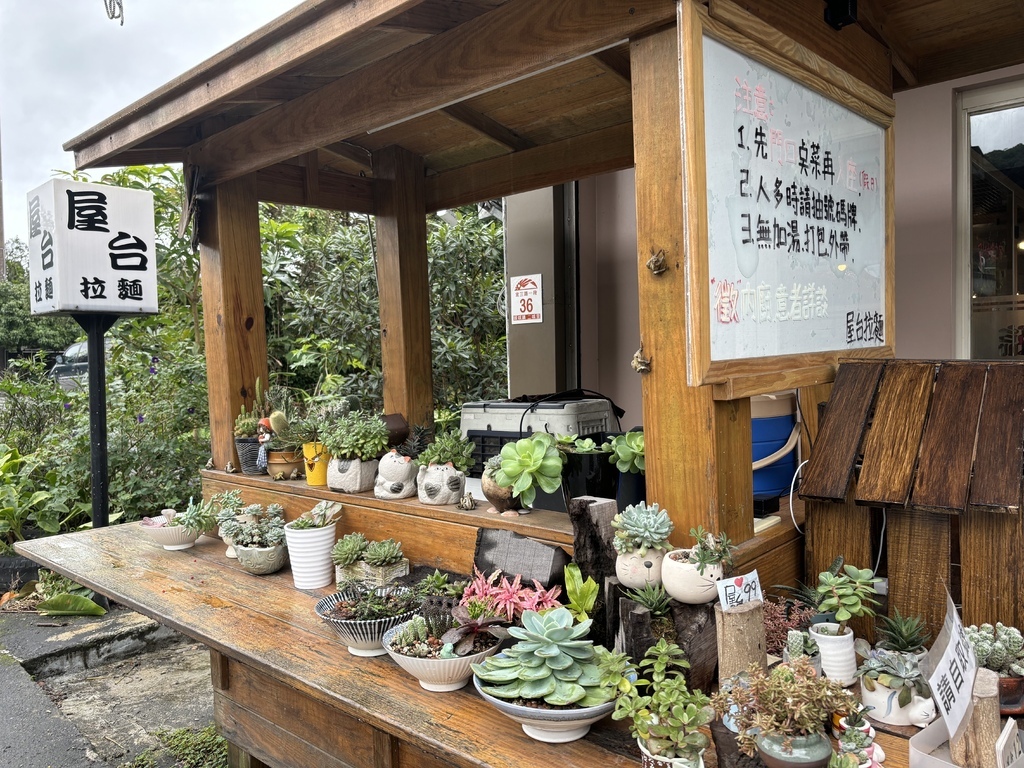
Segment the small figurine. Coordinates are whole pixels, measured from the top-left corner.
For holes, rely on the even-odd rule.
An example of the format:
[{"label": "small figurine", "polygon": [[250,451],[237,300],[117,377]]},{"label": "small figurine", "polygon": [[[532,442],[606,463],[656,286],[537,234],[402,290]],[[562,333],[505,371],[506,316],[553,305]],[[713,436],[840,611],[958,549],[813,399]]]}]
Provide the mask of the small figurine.
[{"label": "small figurine", "polygon": [[227,473],[236,473],[238,470],[231,461],[228,461],[225,467],[224,471]]},{"label": "small figurine", "polygon": [[476,501],[471,493],[466,493],[459,501],[457,505],[459,509],[466,511],[473,511],[476,507]]},{"label": "small figurine", "polygon": [[299,478],[300,477],[300,473],[298,469],[292,469],[292,470],[288,478],[290,480],[295,480]]},{"label": "small figurine", "polygon": [[278,472],[274,475],[272,479],[275,481],[283,481],[285,478],[283,471],[282,472]]},{"label": "small figurine", "polygon": [[215,465],[213,457],[211,456],[208,460],[205,466],[206,469],[214,469]]}]

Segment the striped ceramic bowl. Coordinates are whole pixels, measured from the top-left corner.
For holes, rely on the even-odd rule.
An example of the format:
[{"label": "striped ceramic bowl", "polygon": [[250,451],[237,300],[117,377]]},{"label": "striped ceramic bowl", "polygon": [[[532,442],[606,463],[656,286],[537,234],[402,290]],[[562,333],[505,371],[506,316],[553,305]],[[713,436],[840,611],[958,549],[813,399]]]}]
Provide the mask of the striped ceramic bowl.
[{"label": "striped ceramic bowl", "polygon": [[[410,619],[416,613],[414,609],[392,617],[370,620],[344,620],[335,618],[331,615],[333,607],[338,603],[356,598],[359,593],[354,589],[347,589],[322,599],[316,604],[315,609],[318,616],[335,630],[347,647],[350,653],[357,656],[379,656],[387,653],[382,644],[382,637],[387,630]],[[384,587],[374,590],[382,596],[395,592],[406,593],[409,589],[402,587]]]}]

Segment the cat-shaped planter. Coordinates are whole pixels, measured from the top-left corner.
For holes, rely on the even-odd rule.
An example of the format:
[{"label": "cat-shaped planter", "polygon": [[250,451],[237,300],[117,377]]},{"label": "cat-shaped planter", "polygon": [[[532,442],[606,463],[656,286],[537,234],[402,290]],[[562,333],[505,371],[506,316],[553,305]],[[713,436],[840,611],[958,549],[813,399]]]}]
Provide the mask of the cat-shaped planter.
[{"label": "cat-shaped planter", "polygon": [[398,454],[396,450],[392,450],[379,460],[378,472],[374,487],[374,494],[377,499],[402,499],[415,495],[417,486],[416,480],[417,466],[409,457]]},{"label": "cat-shaped planter", "polygon": [[369,490],[374,487],[374,478],[378,464],[378,460],[362,461],[358,459],[349,459],[333,457],[329,462],[327,472],[327,485],[330,489],[347,493],[361,493]]},{"label": "cat-shaped planter", "polygon": [[465,492],[466,477],[464,473],[455,469],[451,463],[445,464],[432,464],[420,467],[417,477],[417,488],[419,501],[424,504],[433,505],[455,504],[461,499]]}]

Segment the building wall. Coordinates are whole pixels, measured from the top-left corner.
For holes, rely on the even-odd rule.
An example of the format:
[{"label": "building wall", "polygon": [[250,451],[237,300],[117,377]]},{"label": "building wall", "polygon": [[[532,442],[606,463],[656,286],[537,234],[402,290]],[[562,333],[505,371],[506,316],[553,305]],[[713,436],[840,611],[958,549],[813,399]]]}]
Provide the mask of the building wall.
[{"label": "building wall", "polygon": [[955,95],[958,90],[1024,76],[1024,65],[896,93],[895,209],[896,353],[898,357],[943,359],[955,357],[954,277],[956,261],[955,246],[956,191],[955,187],[956,139]]}]

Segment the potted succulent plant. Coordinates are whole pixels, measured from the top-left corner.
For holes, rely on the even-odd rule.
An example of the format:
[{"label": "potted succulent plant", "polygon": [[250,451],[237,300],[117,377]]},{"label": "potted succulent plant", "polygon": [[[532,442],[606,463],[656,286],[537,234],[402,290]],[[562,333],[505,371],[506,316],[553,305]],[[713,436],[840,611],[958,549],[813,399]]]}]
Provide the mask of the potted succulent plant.
[{"label": "potted succulent plant", "polygon": [[[539,741],[561,743],[578,739],[588,732],[591,725],[611,712],[616,689],[603,685],[597,664],[595,646],[587,637],[592,620],[575,624],[571,612],[563,606],[541,614],[528,609],[522,613],[522,627],[510,627],[509,632],[518,642],[500,654],[472,665],[475,686],[482,697],[504,714],[520,724],[527,735]],[[518,704],[517,700],[529,701],[533,706]]]},{"label": "potted succulent plant", "polygon": [[285,546],[284,519],[284,508],[279,504],[270,504],[264,509],[260,504],[254,504],[244,508],[243,513],[249,517],[249,521],[243,521],[234,516],[221,522],[222,534],[231,540],[240,566],[251,574],[262,575],[278,572],[288,561],[288,553]]},{"label": "potted succulent plant", "polygon": [[331,584],[334,575],[332,565],[331,552],[336,540],[336,519],[341,510],[341,504],[337,502],[320,501],[310,510],[285,525],[285,535],[291,563],[292,576],[297,589],[315,589]]},{"label": "potted succulent plant", "polygon": [[666,556],[662,564],[662,581],[670,595],[678,601],[689,604],[701,604],[716,599],[718,593],[716,584],[724,575],[727,568],[731,567],[733,546],[724,531],[715,536],[699,527],[690,530],[690,536],[697,542],[688,549],[671,550]]},{"label": "potted succulent plant", "polygon": [[788,631],[786,643],[782,650],[782,659],[784,663],[800,657],[806,657],[818,674],[822,674],[820,653],[817,644],[807,631],[794,629]]},{"label": "potted succulent plant", "polygon": [[861,701],[873,710],[872,716],[875,720],[894,725],[917,725],[922,727],[935,718],[935,707],[927,681],[919,668],[916,657],[912,654],[881,649],[875,651],[861,664],[856,673],[861,681]]},{"label": "potted succulent plant", "polygon": [[490,504],[486,512],[508,516],[518,516],[522,506],[519,496],[514,493],[511,486],[499,485],[495,478],[495,474],[501,469],[502,456],[498,454],[487,459],[481,478],[481,491]]},{"label": "potted succulent plant", "polygon": [[966,628],[966,634],[974,649],[979,665],[999,674],[1001,713],[1005,715],[1017,716],[1024,715],[1024,638],[1017,628],[997,622],[994,626],[986,623],[979,626],[971,625]]},{"label": "potted succulent plant", "polygon": [[191,497],[185,511],[179,513],[172,509],[164,509],[161,515],[153,518],[144,517],[139,524],[152,539],[168,550],[179,550],[191,548],[204,532],[216,530],[217,522],[214,505],[208,502],[196,503]]},{"label": "potted succulent plant", "polygon": [[802,657],[787,663],[782,663],[765,672],[758,664],[751,665],[742,684],[733,686],[714,695],[711,704],[720,715],[730,714],[738,728],[737,741],[741,751],[751,757],[758,754],[770,768],[777,768],[797,761],[802,768],[818,768],[827,764],[832,754],[831,744],[824,730],[824,723],[834,711],[852,711],[858,704],[856,698],[837,682],[817,675],[806,658]]},{"label": "potted succulent plant", "polygon": [[409,573],[409,560],[404,556],[401,543],[390,538],[385,540],[370,542],[362,556],[362,580],[375,586],[383,586]]},{"label": "potted succulent plant", "polygon": [[503,445],[500,454],[500,467],[492,473],[496,485],[510,488],[512,495],[518,499],[524,514],[534,504],[538,489],[547,493],[554,493],[562,488],[562,471],[564,455],[558,450],[554,436],[544,432],[534,432],[529,436]]},{"label": "potted succulent plant", "polygon": [[322,439],[326,450],[332,457],[328,464],[327,485],[333,490],[349,493],[361,493],[372,489],[378,465],[378,457],[386,450],[389,432],[385,421],[379,414],[362,411],[352,411],[336,420],[325,429]]},{"label": "potted succulent plant", "polygon": [[272,432],[271,440],[266,444],[266,452],[267,472],[275,479],[293,479],[303,474],[304,468],[304,463],[301,438],[291,425],[291,421],[285,411],[279,410],[271,412],[268,419]]},{"label": "potted succulent plant", "polygon": [[631,505],[639,503],[646,499],[645,466],[645,447],[644,432],[637,430],[614,436],[602,447],[610,453],[609,461],[616,466],[619,475],[616,499],[620,511]]},{"label": "potted succulent plant", "polygon": [[715,718],[707,696],[700,691],[689,689],[683,671],[690,667],[679,646],[663,639],[648,649],[638,668],[624,658],[624,654],[605,654],[599,662],[604,683],[617,689],[617,696],[612,718],[618,720],[627,719],[632,737],[636,739],[641,751],[644,767],[675,766],[682,768],[700,768],[703,764],[703,753],[710,741],[700,729]]},{"label": "potted succulent plant", "polygon": [[315,606],[316,613],[326,623],[332,627],[346,645],[351,655],[367,657],[383,655],[387,653],[382,644],[382,637],[389,629],[410,619],[414,614],[420,598],[414,590],[405,587],[393,586],[372,588],[356,583],[341,586],[340,592],[321,599]]},{"label": "potted succulent plant", "polygon": [[484,611],[471,613],[467,606],[424,603],[420,614],[386,632],[382,644],[398,665],[418,679],[424,689],[432,691],[451,691],[464,687],[473,673],[470,666],[497,652],[501,642],[509,636],[506,617],[494,615]]},{"label": "potted succulent plant", "polygon": [[853,631],[846,625],[850,619],[860,616],[875,616],[872,606],[879,604],[872,598],[877,592],[874,585],[880,581],[870,569],[862,569],[846,564],[842,573],[820,572],[817,593],[821,599],[818,607],[821,612],[835,612],[836,622],[822,622],[811,625],[810,631],[821,652],[823,674],[847,686],[854,682],[857,666]]},{"label": "potted succulent plant", "polygon": [[674,527],[665,510],[660,510],[657,503],[650,506],[642,502],[628,506],[613,518],[612,525],[615,530],[613,545],[617,553],[616,564],[616,574],[623,587],[639,588],[648,582],[661,583],[662,559],[669,548],[668,539]]},{"label": "potted succulent plant", "polygon": [[316,487],[327,486],[327,472],[331,457],[329,452],[322,441],[325,434],[335,421],[346,416],[351,408],[350,398],[338,398],[327,403],[321,402],[311,404],[307,409],[306,416],[290,426],[294,440],[301,444],[305,464],[304,469],[307,484]]},{"label": "potted succulent plant", "polygon": [[331,551],[331,559],[335,567],[335,578],[337,583],[360,580],[363,574],[362,565],[363,555],[370,543],[361,532],[352,532],[338,539]]},{"label": "potted succulent plant", "polygon": [[911,654],[922,658],[926,652],[925,646],[931,637],[922,618],[918,616],[902,616],[896,606],[892,606],[892,616],[878,615],[877,636],[878,634],[877,647],[885,650]]},{"label": "potted succulent plant", "polygon": [[562,492],[566,501],[575,497],[587,495],[603,498],[613,498],[617,491],[619,473],[615,467],[610,466],[606,458],[608,450],[607,444],[600,443],[591,438],[580,438],[576,435],[556,435],[557,448],[564,454],[564,464],[562,472]]},{"label": "potted succulent plant", "polygon": [[466,478],[465,472],[475,464],[475,459],[472,455],[474,448],[472,443],[462,436],[458,430],[444,430],[437,433],[433,442],[429,443],[417,457],[416,462],[419,467],[416,480],[418,499],[422,504],[441,505],[457,503],[465,493]]},{"label": "potted succulent plant", "polygon": [[251,475],[265,474],[265,465],[261,466],[259,460],[261,443],[259,438],[261,431],[267,431],[268,427],[261,427],[260,421],[267,416],[265,393],[258,378],[255,387],[255,395],[251,408],[247,409],[244,403],[240,406],[240,410],[235,422],[234,431],[236,452],[239,460],[239,467],[244,474]]}]

